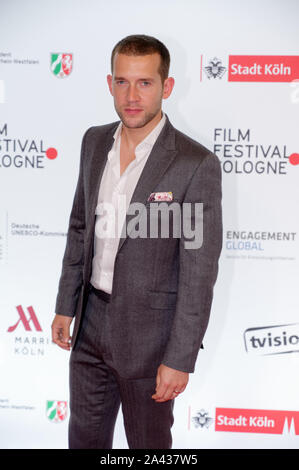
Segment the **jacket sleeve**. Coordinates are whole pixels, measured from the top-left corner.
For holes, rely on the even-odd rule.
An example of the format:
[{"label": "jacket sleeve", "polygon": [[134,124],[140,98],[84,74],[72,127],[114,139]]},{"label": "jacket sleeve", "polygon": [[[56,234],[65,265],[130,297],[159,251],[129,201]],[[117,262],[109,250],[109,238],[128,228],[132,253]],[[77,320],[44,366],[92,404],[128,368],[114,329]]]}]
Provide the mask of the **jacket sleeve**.
[{"label": "jacket sleeve", "polygon": [[86,141],[88,130],[82,139],[80,163],[79,175],[73,202],[72,209],[70,214],[66,246],[62,263],[62,270],[59,282],[58,292],[56,300],[55,312],[62,315],[74,317],[78,300],[83,281],[84,244],[84,236],[86,224],[85,213],[84,175],[84,160]]},{"label": "jacket sleeve", "polygon": [[[209,320],[213,294],[213,289],[218,273],[218,262],[222,247],[221,169],[219,160],[214,154],[210,153],[204,159],[197,168],[193,176],[184,198],[184,203],[191,203],[191,206],[198,202],[203,204],[202,221],[202,246],[192,248],[185,243],[188,239],[182,230],[179,253],[179,276],[178,291],[175,315],[165,353],[161,363],[175,369],[187,372],[194,372],[196,360]],[[191,225],[195,228],[200,220],[195,220],[197,212],[192,210]]]}]

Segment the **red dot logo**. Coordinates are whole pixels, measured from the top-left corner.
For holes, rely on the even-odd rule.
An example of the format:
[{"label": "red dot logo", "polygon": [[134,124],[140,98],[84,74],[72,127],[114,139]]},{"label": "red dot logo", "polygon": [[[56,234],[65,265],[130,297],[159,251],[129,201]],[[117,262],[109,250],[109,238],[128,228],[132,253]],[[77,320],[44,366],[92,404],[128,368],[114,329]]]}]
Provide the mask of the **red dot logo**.
[{"label": "red dot logo", "polygon": [[54,148],[51,147],[47,149],[45,153],[46,153],[47,158],[51,159],[51,160],[56,158],[58,154],[57,150]]},{"label": "red dot logo", "polygon": [[289,162],[293,165],[298,165],[299,163],[299,155],[298,153],[294,153],[289,156]]}]

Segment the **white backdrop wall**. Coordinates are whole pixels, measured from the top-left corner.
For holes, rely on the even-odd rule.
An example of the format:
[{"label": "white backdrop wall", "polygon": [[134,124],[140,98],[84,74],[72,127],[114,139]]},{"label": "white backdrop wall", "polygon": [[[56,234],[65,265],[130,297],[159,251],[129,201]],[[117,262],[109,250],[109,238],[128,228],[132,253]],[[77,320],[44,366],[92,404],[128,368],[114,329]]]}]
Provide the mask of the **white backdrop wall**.
[{"label": "white backdrop wall", "polygon": [[[128,34],[141,33],[157,36],[168,46],[172,57],[171,74],[177,80],[173,94],[164,104],[164,109],[175,126],[217,153],[222,163],[223,183],[224,236],[219,275],[204,351],[200,352],[195,373],[191,375],[187,390],[176,400],[173,448],[297,448],[299,443],[298,372],[299,353],[298,280],[298,199],[299,193],[298,134],[299,86],[298,16],[299,8],[297,0],[278,1],[154,0],[150,2],[89,0],[0,0],[0,264],[1,270],[0,365],[0,448],[66,448],[68,415],[68,354],[51,343],[50,330],[65,243],[68,219],[78,172],[80,144],[84,132],[89,126],[111,122],[117,119],[106,83],[111,51],[117,41]],[[51,58],[54,53],[71,54],[71,71],[60,78],[51,68]],[[128,448],[120,413],[115,434],[115,448]]]}]

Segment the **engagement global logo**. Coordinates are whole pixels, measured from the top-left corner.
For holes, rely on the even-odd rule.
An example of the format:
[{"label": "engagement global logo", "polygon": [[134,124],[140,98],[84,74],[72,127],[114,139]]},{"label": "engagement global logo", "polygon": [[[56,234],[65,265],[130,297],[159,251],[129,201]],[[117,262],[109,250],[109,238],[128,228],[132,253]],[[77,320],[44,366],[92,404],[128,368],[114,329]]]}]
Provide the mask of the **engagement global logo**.
[{"label": "engagement global logo", "polygon": [[224,247],[227,258],[236,258],[249,260],[258,258],[261,259],[273,261],[274,259],[279,260],[295,260],[295,245],[297,242],[297,232],[293,231],[289,231],[262,230],[256,227],[248,230],[238,228],[236,229],[231,228],[224,231]]}]

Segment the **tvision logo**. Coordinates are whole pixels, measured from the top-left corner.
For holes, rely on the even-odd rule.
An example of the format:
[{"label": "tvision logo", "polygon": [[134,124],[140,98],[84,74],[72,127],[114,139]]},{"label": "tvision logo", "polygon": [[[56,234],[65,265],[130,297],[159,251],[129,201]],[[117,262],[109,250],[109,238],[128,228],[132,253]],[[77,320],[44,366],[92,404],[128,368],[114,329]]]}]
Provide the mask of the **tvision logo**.
[{"label": "tvision logo", "polygon": [[299,352],[299,323],[290,324],[252,328],[247,329],[244,333],[245,348],[248,353],[258,355],[270,355],[290,353]]}]

